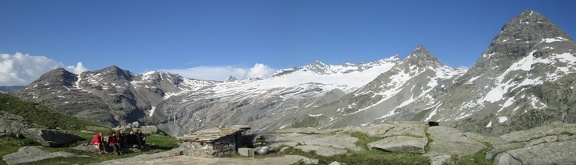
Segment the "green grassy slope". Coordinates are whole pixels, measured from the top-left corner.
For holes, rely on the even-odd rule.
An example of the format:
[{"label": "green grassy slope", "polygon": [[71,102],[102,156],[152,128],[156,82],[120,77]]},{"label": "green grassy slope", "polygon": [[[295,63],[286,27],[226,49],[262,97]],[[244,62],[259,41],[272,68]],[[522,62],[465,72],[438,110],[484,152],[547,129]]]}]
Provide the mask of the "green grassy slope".
[{"label": "green grassy slope", "polygon": [[[82,119],[57,112],[52,110],[45,106],[2,93],[0,93],[0,110],[21,116],[26,120],[35,124],[35,127],[40,128],[57,127],[74,133],[88,140],[92,139],[93,133],[82,132],[81,130],[85,130],[87,126],[92,126],[108,128],[108,127]],[[55,158],[34,162],[28,164],[82,164],[102,162],[102,161],[135,156],[146,153],[167,150],[177,147],[178,140],[174,137],[159,135],[147,135],[149,139],[147,143],[153,150],[140,153],[130,153],[125,155],[117,156],[113,154],[100,154],[74,150],[66,147],[53,148],[40,146],[29,139],[19,139],[12,137],[0,137],[0,158],[4,155],[16,152],[21,146],[37,146],[44,150],[51,152],[63,151],[77,154],[91,156],[87,158]],[[0,165],[6,164],[6,162],[0,160]],[[83,142],[79,142],[70,146],[78,145]],[[100,131],[106,134],[110,131]]]},{"label": "green grassy slope", "polygon": [[18,115],[33,123],[37,124],[37,127],[58,127],[62,129],[69,130],[73,130],[84,129],[88,126],[94,126],[105,127],[91,122],[86,120],[81,119],[54,111],[45,106],[32,102],[28,101],[6,94],[0,93],[0,111],[3,111]]}]

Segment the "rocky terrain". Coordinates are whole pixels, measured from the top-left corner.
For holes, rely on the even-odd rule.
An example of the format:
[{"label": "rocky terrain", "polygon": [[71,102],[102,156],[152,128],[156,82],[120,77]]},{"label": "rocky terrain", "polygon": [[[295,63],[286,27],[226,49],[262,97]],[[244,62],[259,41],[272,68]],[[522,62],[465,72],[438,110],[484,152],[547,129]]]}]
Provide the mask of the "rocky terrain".
[{"label": "rocky terrain", "polygon": [[[361,127],[349,127],[334,129],[321,130],[314,128],[296,128],[282,130],[266,135],[273,138],[269,144],[277,153],[282,153],[291,148],[307,152],[312,151],[320,157],[312,158],[299,155],[279,154],[266,156],[262,155],[251,158],[242,157],[222,158],[204,158],[178,155],[179,149],[153,154],[146,154],[128,158],[105,161],[98,164],[228,164],[292,164],[300,161],[311,164],[327,164],[332,162],[325,162],[331,157],[337,157],[367,150],[380,150],[381,154],[398,153],[418,154],[428,158],[430,164],[438,164],[451,163],[455,159],[471,159],[467,156],[475,154],[486,155],[481,159],[492,160],[497,165],[524,164],[571,164],[576,163],[576,153],[573,149],[576,145],[576,126],[572,124],[554,123],[548,125],[526,130],[513,132],[499,136],[487,136],[469,132],[463,132],[450,127],[440,126],[430,127],[420,122],[395,122],[371,126]],[[32,161],[42,158],[61,157],[77,157],[82,155],[66,153],[51,153],[32,147],[23,147],[16,153],[4,156],[3,160],[10,164],[14,162],[20,162],[25,160]],[[363,146],[358,143],[359,139],[358,134],[376,138]]]},{"label": "rocky terrain", "polygon": [[[567,34],[541,14],[527,9],[506,23],[493,39],[486,51],[482,53],[474,66],[469,69],[445,67],[425,46],[419,46],[404,59],[395,56],[372,62],[354,64],[330,65],[318,61],[305,66],[281,70],[270,78],[261,79],[217,81],[195,80],[164,72],[150,72],[142,74],[135,74],[114,66],[77,75],[61,69],[51,71],[23,89],[17,91],[14,95],[47,105],[57,111],[111,126],[123,125],[136,121],[149,125],[155,125],[172,136],[177,136],[206,128],[239,124],[251,125],[255,132],[266,133],[282,129],[308,127],[331,129],[352,126],[368,126],[397,121],[439,121],[461,130],[483,134],[500,135],[519,130],[524,130],[549,124],[553,122],[576,123],[576,110],[573,105],[576,96],[575,85],[576,44]],[[421,139],[413,138],[414,142],[421,142]]]},{"label": "rocky terrain", "polygon": [[146,121],[154,110],[156,105],[166,97],[179,92],[196,89],[212,83],[212,81],[198,81],[187,79],[177,75],[161,72],[151,72],[143,74],[134,74],[130,72],[114,66],[103,69],[91,72],[85,72],[79,75],[74,74],[61,68],[48,72],[26,87],[16,92],[15,95],[24,98],[46,105],[57,111],[110,126],[126,125],[135,121],[141,120]]}]

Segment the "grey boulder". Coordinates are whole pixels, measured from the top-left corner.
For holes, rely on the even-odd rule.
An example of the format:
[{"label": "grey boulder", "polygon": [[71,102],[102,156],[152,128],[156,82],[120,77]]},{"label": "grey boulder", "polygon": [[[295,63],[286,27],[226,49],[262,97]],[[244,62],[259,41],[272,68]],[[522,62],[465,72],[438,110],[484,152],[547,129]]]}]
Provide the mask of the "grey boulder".
[{"label": "grey boulder", "polygon": [[465,156],[476,152],[483,149],[488,147],[482,143],[477,141],[470,137],[468,137],[467,133],[464,133],[454,128],[438,126],[428,128],[428,133],[430,134],[430,138],[434,140],[428,144],[430,149],[424,156],[432,157],[442,155],[449,155],[456,154],[460,156]]},{"label": "grey boulder", "polygon": [[27,146],[25,147],[19,148],[17,152],[9,154],[3,156],[3,160],[8,164],[15,164],[28,163],[51,158],[62,157],[68,158],[69,157],[76,157],[77,155],[71,153],[65,152],[57,152],[51,153],[32,146]]},{"label": "grey boulder", "polygon": [[26,137],[31,139],[40,144],[44,146],[51,146],[49,147],[61,146],[67,144],[73,143],[84,139],[79,136],[75,134],[61,130],[55,129],[41,129],[31,128],[22,132],[25,138]]},{"label": "grey boulder", "polygon": [[407,136],[392,136],[390,137],[384,138],[380,140],[373,142],[367,144],[368,148],[373,149],[379,149],[396,153],[416,153],[421,154],[425,153],[425,148],[428,142],[428,139],[426,138]]},{"label": "grey boulder", "polygon": [[32,128],[33,126],[30,122],[26,121],[22,116],[17,115],[2,111],[0,111],[0,124],[1,122],[0,126],[0,136],[11,136],[16,135],[29,128]]}]

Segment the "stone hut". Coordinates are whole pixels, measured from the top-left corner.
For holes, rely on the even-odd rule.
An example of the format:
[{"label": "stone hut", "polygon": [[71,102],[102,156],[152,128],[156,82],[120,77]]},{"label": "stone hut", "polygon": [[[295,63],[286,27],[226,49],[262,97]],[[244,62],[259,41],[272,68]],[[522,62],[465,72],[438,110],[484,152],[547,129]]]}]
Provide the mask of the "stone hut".
[{"label": "stone hut", "polygon": [[234,125],[234,126],[222,128],[214,128],[202,130],[193,133],[189,135],[185,135],[177,138],[182,142],[183,154],[188,156],[205,157],[217,157],[221,156],[225,154],[231,154],[237,152],[238,148],[242,147],[242,133],[252,127],[244,125]]}]

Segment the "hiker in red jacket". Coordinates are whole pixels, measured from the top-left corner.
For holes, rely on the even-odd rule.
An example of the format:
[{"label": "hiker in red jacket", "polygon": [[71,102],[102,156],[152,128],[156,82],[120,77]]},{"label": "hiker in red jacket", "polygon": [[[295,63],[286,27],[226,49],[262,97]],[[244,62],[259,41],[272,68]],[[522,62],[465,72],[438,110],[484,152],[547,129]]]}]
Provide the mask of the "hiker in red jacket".
[{"label": "hiker in red jacket", "polygon": [[97,133],[93,138],[91,142],[91,144],[95,145],[99,151],[100,155],[101,154],[105,152],[104,149],[104,140],[102,136],[102,133]]},{"label": "hiker in red jacket", "polygon": [[112,131],[108,138],[108,145],[113,148],[113,149],[116,154],[116,155],[120,155],[120,151],[119,150],[120,148],[118,143],[118,139],[115,134],[115,131]]}]

